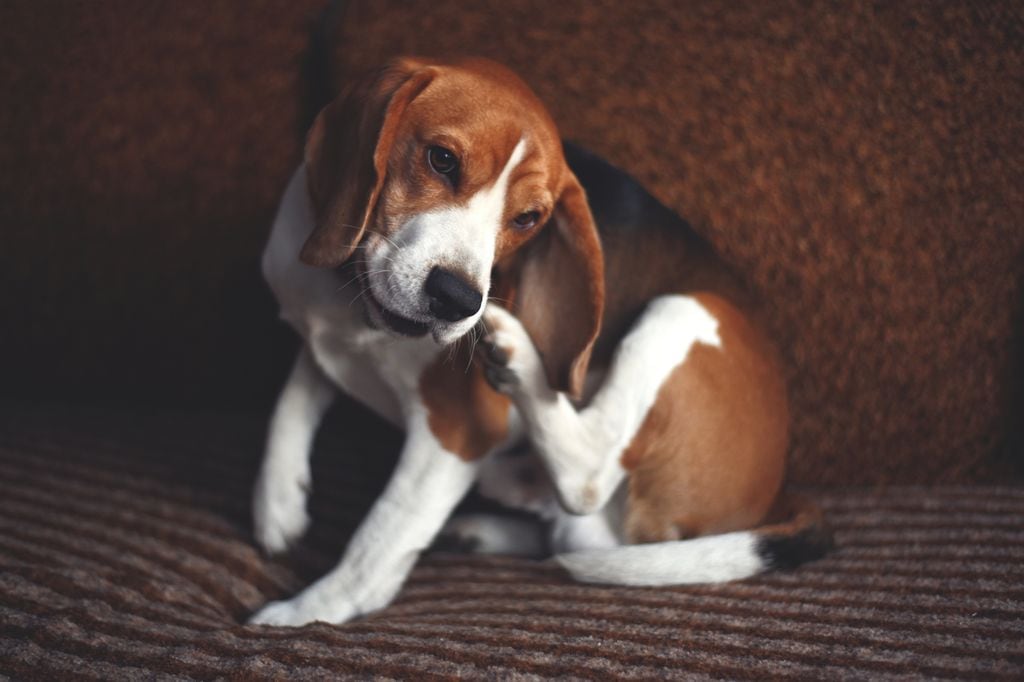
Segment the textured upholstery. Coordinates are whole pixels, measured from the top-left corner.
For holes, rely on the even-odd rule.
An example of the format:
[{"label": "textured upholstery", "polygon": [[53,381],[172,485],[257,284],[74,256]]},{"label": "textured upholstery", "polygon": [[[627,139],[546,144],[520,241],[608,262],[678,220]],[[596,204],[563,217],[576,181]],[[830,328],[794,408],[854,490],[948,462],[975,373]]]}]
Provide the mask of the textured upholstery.
[{"label": "textured upholstery", "polygon": [[629,172],[714,244],[760,296],[784,358],[795,420],[790,479],[822,499],[839,546],[829,557],[799,570],[720,587],[634,590],[575,585],[547,563],[436,554],[422,560],[392,608],[350,625],[283,630],[239,625],[258,604],[294,591],[330,566],[387,475],[401,438],[348,403],[335,411],[317,449],[313,533],[291,560],[268,562],[253,548],[248,519],[249,495],[269,408],[296,345],[259,278],[258,259],[280,192],[298,161],[308,83],[300,78],[310,24],[323,9],[321,0],[182,2],[11,0],[0,4],[0,571],[0,674],[22,679],[325,677],[327,673],[420,679],[429,676],[626,677],[1024,677],[1022,422],[1024,411],[1024,25],[1019,2],[886,2],[526,0],[350,0],[333,39],[336,83],[395,54],[483,54],[511,65],[538,91],[565,134]]},{"label": "textured upholstery", "polygon": [[323,438],[314,467],[318,483],[313,538],[290,564],[264,561],[249,540],[246,492],[255,473],[263,423],[252,418],[210,413],[6,409],[0,420],[0,668],[18,679],[147,678],[155,674],[204,679],[237,678],[319,679],[341,673],[410,679],[457,676],[631,677],[879,679],[886,676],[1021,678],[1024,665],[1024,490],[1018,487],[948,486],[818,490],[840,547],[825,559],[796,570],[723,586],[659,589],[576,585],[555,567],[530,560],[434,554],[421,561],[394,605],[368,618],[339,627],[318,624],[298,629],[241,626],[240,619],[264,601],[289,592],[329,565],[392,462],[382,443],[357,443],[377,459],[337,457],[348,441],[341,433]]}]

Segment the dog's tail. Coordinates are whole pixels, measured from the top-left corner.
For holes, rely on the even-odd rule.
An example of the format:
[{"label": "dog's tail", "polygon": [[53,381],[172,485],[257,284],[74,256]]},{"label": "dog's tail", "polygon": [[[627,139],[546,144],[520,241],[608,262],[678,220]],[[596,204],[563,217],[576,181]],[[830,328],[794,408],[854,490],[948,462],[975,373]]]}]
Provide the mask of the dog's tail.
[{"label": "dog's tail", "polygon": [[773,569],[788,569],[821,557],[832,547],[832,539],[819,507],[809,499],[792,495],[780,499],[769,518],[783,518],[789,520],[748,530],[687,540],[625,546],[612,549],[588,550],[557,555],[555,559],[576,579],[582,582],[644,586],[657,586],[723,582],[745,578]]}]

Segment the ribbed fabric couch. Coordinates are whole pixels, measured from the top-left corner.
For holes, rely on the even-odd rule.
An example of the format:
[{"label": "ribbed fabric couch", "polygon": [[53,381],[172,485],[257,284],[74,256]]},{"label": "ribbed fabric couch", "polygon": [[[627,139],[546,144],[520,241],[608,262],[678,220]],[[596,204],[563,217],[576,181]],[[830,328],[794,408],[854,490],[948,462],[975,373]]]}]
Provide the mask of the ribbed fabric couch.
[{"label": "ribbed fabric couch", "polygon": [[482,54],[518,70],[548,105],[565,134],[628,172],[714,244],[763,301],[786,364],[794,421],[789,484],[821,499],[838,546],[828,557],[795,570],[722,586],[629,589],[578,585],[547,562],[435,552],[421,559],[394,605],[358,622],[291,629],[245,626],[245,617],[265,601],[291,593],[329,567],[386,479],[402,438],[356,405],[342,402],[330,415],[314,457],[313,530],[293,556],[268,561],[250,538],[249,501],[269,411],[295,347],[258,275],[258,259],[279,194],[300,156],[300,140],[317,87],[308,57],[311,26],[325,24],[323,4],[312,0],[160,3],[12,1],[0,5],[0,540],[0,674],[16,679],[320,679],[342,676],[419,679],[438,677],[599,678],[1011,678],[1024,677],[1024,373],[1024,19],[1018,3],[585,1],[423,2],[352,0],[328,12],[334,85],[394,54]]}]

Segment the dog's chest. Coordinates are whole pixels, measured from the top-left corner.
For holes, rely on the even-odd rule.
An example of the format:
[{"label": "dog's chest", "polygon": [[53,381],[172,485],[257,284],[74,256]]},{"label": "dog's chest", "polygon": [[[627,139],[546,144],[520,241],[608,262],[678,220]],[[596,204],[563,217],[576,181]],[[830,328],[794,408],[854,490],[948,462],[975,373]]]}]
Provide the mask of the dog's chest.
[{"label": "dog's chest", "polygon": [[324,319],[313,313],[307,315],[306,324],[308,331],[307,341],[320,368],[344,391],[396,425],[402,427],[411,406],[419,400],[419,381],[425,367],[435,359],[440,350],[427,340],[396,339],[382,332],[367,328],[359,323],[339,324],[338,318]]}]

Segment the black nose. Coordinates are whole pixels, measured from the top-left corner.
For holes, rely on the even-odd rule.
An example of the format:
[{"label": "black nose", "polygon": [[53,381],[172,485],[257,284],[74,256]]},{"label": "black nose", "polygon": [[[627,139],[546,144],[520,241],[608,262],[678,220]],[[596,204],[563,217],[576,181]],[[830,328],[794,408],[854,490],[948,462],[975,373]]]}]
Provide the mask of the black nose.
[{"label": "black nose", "polygon": [[429,298],[429,307],[431,312],[440,319],[452,322],[464,319],[471,316],[479,310],[482,302],[482,294],[456,274],[435,266],[430,272],[425,282],[425,290]]}]

